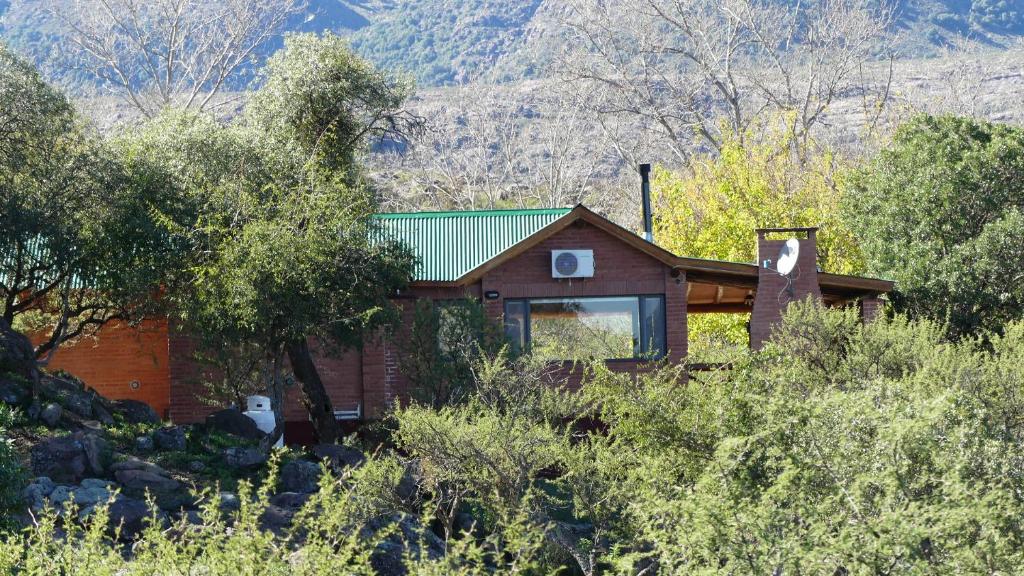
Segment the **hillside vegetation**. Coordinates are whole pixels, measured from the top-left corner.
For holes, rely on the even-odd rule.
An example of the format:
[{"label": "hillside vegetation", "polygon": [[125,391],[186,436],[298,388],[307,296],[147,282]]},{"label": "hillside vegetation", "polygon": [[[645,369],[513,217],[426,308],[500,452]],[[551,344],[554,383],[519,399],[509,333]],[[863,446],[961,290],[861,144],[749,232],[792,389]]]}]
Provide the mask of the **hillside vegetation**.
[{"label": "hillside vegetation", "polygon": [[[505,81],[544,76],[545,67],[557,53],[562,37],[558,28],[574,3],[560,0],[310,0],[304,14],[289,21],[285,31],[306,32],[329,31],[349,36],[357,52],[380,67],[410,74],[422,88],[477,80]],[[1024,34],[1024,7],[1013,0],[896,0],[897,28],[902,32],[901,53],[903,57],[933,56],[956,37],[965,37],[980,46],[1001,46]],[[2,35],[20,52],[27,55],[38,65],[52,63],[62,39],[46,15],[41,12],[42,0],[1,0]],[[60,72],[72,86],[87,87],[91,80],[66,69]],[[273,41],[262,50],[261,59],[281,45]],[[793,4],[798,0],[770,0],[782,4]]]}]

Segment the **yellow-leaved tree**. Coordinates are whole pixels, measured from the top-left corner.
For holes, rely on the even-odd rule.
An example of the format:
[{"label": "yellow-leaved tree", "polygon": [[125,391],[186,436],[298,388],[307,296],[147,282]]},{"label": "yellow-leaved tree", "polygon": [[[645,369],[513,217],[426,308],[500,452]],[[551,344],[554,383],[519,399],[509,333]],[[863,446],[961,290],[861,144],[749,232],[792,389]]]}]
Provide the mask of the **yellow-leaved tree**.
[{"label": "yellow-leaved tree", "polygon": [[[734,136],[726,139],[720,155],[697,157],[681,171],[657,170],[652,186],[654,213],[654,233],[658,244],[677,254],[702,258],[746,262],[756,262],[756,227],[819,227],[818,240],[819,263],[825,271],[852,275],[863,270],[864,260],[855,238],[840,217],[840,205],[843,188],[844,163],[832,150],[812,142],[805,144],[795,142],[787,131],[767,122],[757,132],[741,139]],[[696,359],[720,344],[746,345],[747,340],[746,324],[750,314],[703,314],[690,317],[690,352]]]}]

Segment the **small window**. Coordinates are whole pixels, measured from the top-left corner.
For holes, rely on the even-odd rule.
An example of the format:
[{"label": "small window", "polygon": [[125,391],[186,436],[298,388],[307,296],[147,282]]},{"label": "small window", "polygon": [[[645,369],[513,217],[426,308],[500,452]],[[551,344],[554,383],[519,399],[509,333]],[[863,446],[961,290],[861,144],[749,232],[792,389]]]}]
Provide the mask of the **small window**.
[{"label": "small window", "polygon": [[665,319],[664,300],[662,296],[625,296],[621,297],[549,298],[523,300],[506,300],[505,305],[505,330],[512,347],[517,350],[528,349],[532,354],[548,360],[572,360],[593,358],[618,359],[658,358],[665,354]]}]

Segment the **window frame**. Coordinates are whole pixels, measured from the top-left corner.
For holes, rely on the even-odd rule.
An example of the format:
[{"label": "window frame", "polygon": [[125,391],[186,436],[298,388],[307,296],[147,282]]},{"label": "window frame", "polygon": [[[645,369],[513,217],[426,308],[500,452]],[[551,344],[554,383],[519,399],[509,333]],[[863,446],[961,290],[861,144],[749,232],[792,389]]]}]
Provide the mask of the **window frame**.
[{"label": "window frame", "polygon": [[[534,300],[559,300],[566,301],[608,298],[631,298],[637,301],[639,320],[640,355],[631,357],[606,358],[598,359],[607,362],[650,362],[662,360],[667,356],[668,348],[668,310],[666,304],[665,294],[651,293],[643,294],[612,294],[577,296],[540,296],[529,298],[513,298],[503,299],[502,312],[506,339],[508,339],[508,309],[509,303],[521,304],[523,308],[523,349],[518,352],[529,352],[532,345],[532,324],[530,308],[530,302]],[[660,320],[661,333],[665,335],[662,349],[657,354],[649,355],[643,350],[646,342],[650,340],[645,320],[647,308],[646,301],[649,297],[659,299],[662,312]],[[550,362],[558,363],[573,362],[577,360],[569,359],[549,359]]]}]

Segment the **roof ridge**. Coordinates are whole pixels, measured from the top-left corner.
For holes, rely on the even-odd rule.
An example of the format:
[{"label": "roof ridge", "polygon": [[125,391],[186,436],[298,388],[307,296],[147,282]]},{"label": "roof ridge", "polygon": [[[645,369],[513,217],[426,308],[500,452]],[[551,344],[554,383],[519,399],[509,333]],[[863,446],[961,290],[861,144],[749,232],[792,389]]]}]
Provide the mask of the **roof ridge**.
[{"label": "roof ridge", "polygon": [[508,215],[568,214],[573,208],[516,208],[514,209],[498,209],[446,211],[429,211],[382,213],[373,214],[373,218],[380,219],[435,218],[450,217],[474,217]]}]

